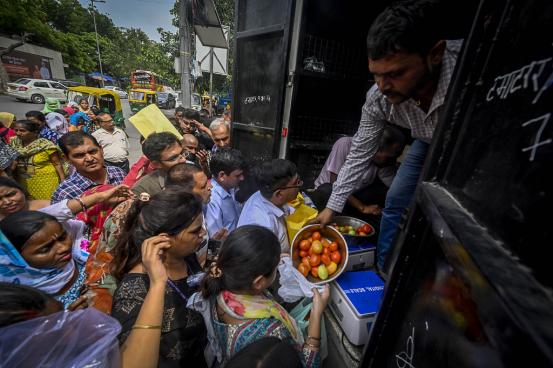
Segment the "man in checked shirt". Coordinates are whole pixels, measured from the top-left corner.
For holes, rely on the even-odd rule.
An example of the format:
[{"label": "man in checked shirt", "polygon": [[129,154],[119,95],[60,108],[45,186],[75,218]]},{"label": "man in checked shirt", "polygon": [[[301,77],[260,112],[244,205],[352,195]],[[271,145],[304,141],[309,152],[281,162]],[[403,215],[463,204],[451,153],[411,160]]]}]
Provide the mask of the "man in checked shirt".
[{"label": "man in checked shirt", "polygon": [[440,19],[436,2],[429,0],[410,0],[392,4],[379,15],[369,30],[367,41],[369,70],[374,76],[376,83],[367,93],[359,128],[354,137],[350,152],[333,186],[332,194],[324,209],[315,220],[325,225],[331,222],[334,214],[342,211],[348,197],[352,193],[378,147],[378,142],[386,121],[410,129],[414,141],[405,157],[387,194],[377,246],[377,266],[383,271],[402,214],[409,206],[416,188],[433,132],[445,108],[444,100],[462,44],[461,40],[452,41],[439,39],[436,23]]}]

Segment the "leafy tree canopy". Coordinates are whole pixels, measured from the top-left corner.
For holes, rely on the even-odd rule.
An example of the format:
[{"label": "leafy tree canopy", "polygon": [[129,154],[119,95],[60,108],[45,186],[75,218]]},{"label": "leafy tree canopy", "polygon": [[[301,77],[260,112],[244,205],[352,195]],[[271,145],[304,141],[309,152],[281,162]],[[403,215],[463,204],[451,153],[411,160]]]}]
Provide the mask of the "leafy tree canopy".
[{"label": "leafy tree canopy", "polygon": [[[133,70],[140,69],[151,70],[163,76],[174,86],[178,86],[180,76],[173,71],[173,60],[178,54],[178,34],[159,28],[160,42],[152,41],[141,29],[116,27],[108,15],[100,13],[96,9],[84,8],[78,0],[0,0],[0,8],[2,12],[0,19],[0,30],[8,35],[29,33],[28,42],[56,50],[61,52],[65,63],[73,69],[87,73],[99,69],[93,19],[91,12],[95,13],[104,72],[115,77],[128,77]],[[234,0],[215,0],[223,24],[232,24],[234,19]],[[179,9],[177,0],[172,12],[174,16],[173,22],[178,24],[176,9]]]}]

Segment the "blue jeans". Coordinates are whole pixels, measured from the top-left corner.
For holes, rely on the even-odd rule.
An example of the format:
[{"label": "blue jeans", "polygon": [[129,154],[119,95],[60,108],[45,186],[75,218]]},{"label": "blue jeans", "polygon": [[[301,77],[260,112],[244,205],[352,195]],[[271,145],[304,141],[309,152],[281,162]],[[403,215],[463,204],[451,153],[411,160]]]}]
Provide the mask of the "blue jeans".
[{"label": "blue jeans", "polygon": [[417,185],[424,163],[429,144],[419,140],[415,140],[409,150],[399,168],[386,197],[385,206],[382,211],[382,215],[379,238],[377,245],[377,263],[380,269],[384,269],[385,262],[391,250],[401,217],[410,204],[416,189]]}]

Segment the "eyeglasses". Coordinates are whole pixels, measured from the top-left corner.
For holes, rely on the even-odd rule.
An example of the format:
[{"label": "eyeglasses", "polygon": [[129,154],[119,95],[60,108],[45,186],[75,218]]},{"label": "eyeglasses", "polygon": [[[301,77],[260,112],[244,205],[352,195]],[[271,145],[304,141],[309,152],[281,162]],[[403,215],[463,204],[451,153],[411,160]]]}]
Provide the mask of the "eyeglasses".
[{"label": "eyeglasses", "polygon": [[182,157],[186,159],[187,159],[188,155],[188,152],[184,151],[182,151],[182,152],[176,155],[164,160],[160,160],[160,161],[169,162],[174,162],[178,160]]},{"label": "eyeglasses", "polygon": [[297,184],[289,186],[279,187],[278,187],[273,191],[280,190],[296,188],[300,188],[302,187],[304,182],[303,181],[302,179],[298,177],[296,181]]}]

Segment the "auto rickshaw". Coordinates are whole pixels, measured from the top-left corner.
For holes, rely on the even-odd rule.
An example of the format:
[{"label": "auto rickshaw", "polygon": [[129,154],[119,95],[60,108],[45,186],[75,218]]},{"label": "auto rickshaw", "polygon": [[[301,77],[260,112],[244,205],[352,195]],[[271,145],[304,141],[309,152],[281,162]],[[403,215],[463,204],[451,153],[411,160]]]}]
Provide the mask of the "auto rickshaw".
[{"label": "auto rickshaw", "polygon": [[132,113],[136,113],[145,107],[151,104],[157,104],[157,96],[156,91],[149,90],[143,89],[132,89],[129,91],[129,95],[128,99]]},{"label": "auto rickshaw", "polygon": [[109,113],[112,117],[116,126],[120,128],[125,128],[125,124],[124,119],[121,101],[117,92],[110,90],[92,87],[82,86],[78,86],[76,87],[69,87],[67,91],[67,101],[79,103],[79,102],[83,97],[87,98],[90,106],[97,106],[101,111]]}]

